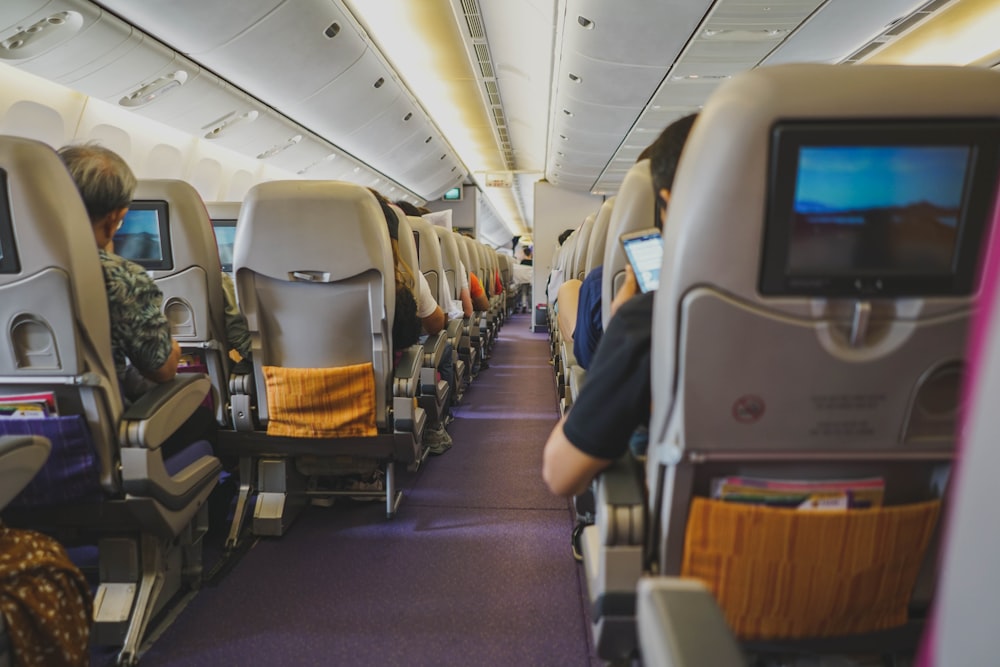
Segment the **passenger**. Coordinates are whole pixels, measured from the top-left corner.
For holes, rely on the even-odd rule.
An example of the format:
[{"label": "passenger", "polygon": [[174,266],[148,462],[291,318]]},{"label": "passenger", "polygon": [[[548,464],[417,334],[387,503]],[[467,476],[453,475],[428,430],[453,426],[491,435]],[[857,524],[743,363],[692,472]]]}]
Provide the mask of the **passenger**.
[{"label": "passenger", "polygon": [[[405,347],[427,340],[427,336],[441,332],[448,319],[431,293],[429,285],[420,271],[414,272],[400,256],[398,241],[399,235],[399,220],[386,198],[376,191],[370,189],[380,205],[388,228],[393,255],[396,286],[396,306],[393,327],[393,350],[398,356]],[[444,423],[450,411],[450,405],[445,405],[441,420],[426,427],[423,436],[423,443],[432,455],[440,455],[452,447],[452,439],[445,429]],[[454,372],[453,349],[449,343],[445,347],[438,370],[442,379],[454,387]]]},{"label": "passenger", "polygon": [[[62,546],[50,537],[32,531],[13,529],[0,524],[0,612],[3,616],[12,665],[59,665],[72,666],[89,664],[90,659],[88,643],[93,611],[93,602],[89,584],[81,572],[70,560]],[[0,657],[8,655],[3,650]]]},{"label": "passenger", "polygon": [[225,305],[225,321],[227,342],[231,350],[235,351],[241,358],[241,362],[249,362],[251,355],[251,336],[245,316],[240,312],[236,298],[235,285],[232,276],[226,272],[222,272],[222,283]]},{"label": "passenger", "polygon": [[[154,385],[170,382],[176,375],[181,352],[179,344],[172,338],[169,324],[162,311],[162,293],[142,267],[113,253],[113,238],[129,208],[136,185],[134,173],[119,155],[97,144],[65,146],[58,153],[78,188],[90,219],[102,267],[108,300],[112,351],[116,372],[126,404],[133,402]],[[207,407],[199,407],[183,426],[161,446],[166,459],[176,450],[202,438],[214,440],[215,418]]]},{"label": "passenger", "polygon": [[484,288],[480,280],[473,272],[469,272],[470,293],[471,301],[474,311],[488,311],[490,306],[489,301]]},{"label": "passenger", "polygon": [[[648,424],[651,404],[650,364],[653,293],[639,294],[632,274],[622,288],[620,304],[598,348],[586,382],[568,415],[561,419],[550,434],[543,453],[543,477],[551,492],[563,496],[579,495],[588,487],[594,477],[627,452],[633,431]],[[651,172],[660,223],[665,219],[673,179],[683,147],[695,119],[693,115],[676,121],[665,129],[651,148]]]},{"label": "passenger", "polygon": [[[604,331],[602,309],[603,264],[596,267],[587,274],[577,289],[575,322],[572,327],[572,341],[574,357],[581,368],[588,369]],[[635,294],[636,281],[630,265],[625,265],[626,281],[630,289],[614,301],[611,307],[612,314],[617,311],[617,306]],[[654,145],[650,145],[639,154],[637,162],[650,157]],[[653,222],[656,227],[661,227],[660,217],[656,215]],[[665,186],[668,191],[672,184],[672,174],[669,182]]]},{"label": "passenger", "polygon": [[[546,294],[549,304],[555,304],[558,300],[558,290],[564,280],[563,270],[556,265],[550,272],[546,284]],[[558,236],[558,246],[562,246],[564,243],[575,230],[572,228],[568,228]]]},{"label": "passenger", "polygon": [[519,262],[520,265],[529,266],[533,266],[532,250],[532,246],[524,246],[522,250],[523,254],[523,258]]}]

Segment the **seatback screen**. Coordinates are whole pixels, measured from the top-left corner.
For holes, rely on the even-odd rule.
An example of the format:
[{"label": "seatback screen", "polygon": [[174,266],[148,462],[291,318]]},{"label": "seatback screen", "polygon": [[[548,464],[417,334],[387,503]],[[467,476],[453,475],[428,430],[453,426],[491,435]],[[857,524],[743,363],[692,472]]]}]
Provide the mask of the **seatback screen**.
[{"label": "seatback screen", "polygon": [[955,295],[968,294],[973,291],[978,247],[992,211],[996,187],[1000,128],[995,122],[966,122],[778,125],[773,133],[767,219],[760,287],[761,294],[876,297]]},{"label": "seatback screen", "polygon": [[114,252],[119,255],[142,266],[148,270],[168,270],[173,268],[169,237],[169,225],[167,203],[162,201],[133,201],[121,225],[114,237]]},{"label": "seatback screen", "polygon": [[232,273],[233,269],[233,252],[236,229],[236,220],[224,219],[219,220],[212,220],[213,229],[217,244],[222,271],[228,273]]}]

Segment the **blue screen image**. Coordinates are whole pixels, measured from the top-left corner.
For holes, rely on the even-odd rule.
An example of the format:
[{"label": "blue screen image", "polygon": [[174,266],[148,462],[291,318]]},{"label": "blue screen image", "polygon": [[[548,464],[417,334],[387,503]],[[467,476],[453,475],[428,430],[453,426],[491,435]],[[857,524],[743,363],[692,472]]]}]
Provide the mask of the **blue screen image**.
[{"label": "blue screen image", "polygon": [[224,226],[220,225],[213,227],[218,247],[220,262],[225,270],[233,264],[233,250],[236,228],[235,226]]},{"label": "blue screen image", "polygon": [[115,253],[129,260],[136,261],[163,260],[158,214],[155,210],[134,210],[130,209],[126,214],[122,225],[114,236],[114,247]]},{"label": "blue screen image", "polygon": [[788,271],[795,273],[948,273],[952,268],[972,149],[964,146],[802,146],[799,151],[793,206],[793,227],[788,258]]}]

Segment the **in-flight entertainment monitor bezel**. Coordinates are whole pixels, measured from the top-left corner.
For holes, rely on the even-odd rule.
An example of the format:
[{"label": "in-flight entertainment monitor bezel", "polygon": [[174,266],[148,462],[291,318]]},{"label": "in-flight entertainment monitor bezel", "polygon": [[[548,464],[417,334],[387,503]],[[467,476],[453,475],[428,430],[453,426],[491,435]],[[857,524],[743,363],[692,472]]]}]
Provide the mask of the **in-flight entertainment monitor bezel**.
[{"label": "in-flight entertainment monitor bezel", "polygon": [[[161,271],[173,269],[172,249],[170,237],[168,202],[160,200],[132,200],[122,226],[116,233],[114,247],[115,253],[143,267],[148,271]],[[147,223],[150,212],[155,217],[156,240],[159,250],[159,257],[141,256],[136,256],[127,249],[120,241],[120,235],[129,232],[133,224]]]},{"label": "in-flight entertainment monitor bezel", "polygon": [[15,274],[20,272],[20,267],[17,250],[14,241],[13,224],[7,188],[7,174],[5,170],[0,169],[0,274]]},{"label": "in-flight entertainment monitor bezel", "polygon": [[918,296],[965,296],[975,291],[978,253],[994,209],[1000,148],[1000,121],[985,119],[779,122],[772,128],[762,261],[758,289],[765,296],[808,296],[861,299]]},{"label": "in-flight entertainment monitor bezel", "polygon": [[[233,249],[235,238],[235,231],[237,223],[237,219],[213,219],[212,222],[213,231],[219,253],[220,262],[222,271],[231,274],[233,271]],[[223,243],[219,236],[219,229],[226,229],[228,234],[230,229],[233,239],[225,243]],[[224,246],[229,246],[228,259],[224,256],[223,249]]]}]

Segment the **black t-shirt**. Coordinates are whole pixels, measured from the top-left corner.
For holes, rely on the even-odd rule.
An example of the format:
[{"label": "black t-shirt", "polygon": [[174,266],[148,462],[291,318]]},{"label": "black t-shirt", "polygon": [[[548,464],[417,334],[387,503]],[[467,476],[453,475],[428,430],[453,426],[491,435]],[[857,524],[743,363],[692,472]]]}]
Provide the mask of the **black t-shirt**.
[{"label": "black t-shirt", "polygon": [[625,303],[611,320],[587,372],[586,383],[572,407],[563,428],[567,439],[581,451],[595,457],[612,460],[624,455],[633,432],[637,427],[648,425],[651,405],[651,385],[650,374],[653,292],[638,295]]}]

